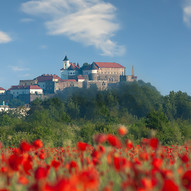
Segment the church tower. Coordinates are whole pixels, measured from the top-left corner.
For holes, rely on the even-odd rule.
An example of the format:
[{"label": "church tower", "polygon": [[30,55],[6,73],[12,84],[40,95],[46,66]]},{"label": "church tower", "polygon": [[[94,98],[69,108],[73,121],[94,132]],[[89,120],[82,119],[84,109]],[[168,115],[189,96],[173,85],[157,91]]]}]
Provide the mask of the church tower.
[{"label": "church tower", "polygon": [[63,67],[64,69],[68,69],[69,65],[70,66],[68,57],[66,55],[63,61]]},{"label": "church tower", "polygon": [[134,77],[134,67],[132,65],[132,77]]},{"label": "church tower", "polygon": [[68,79],[68,69],[70,65],[69,60],[67,56],[66,55],[63,61],[63,68],[61,70],[61,79]]}]

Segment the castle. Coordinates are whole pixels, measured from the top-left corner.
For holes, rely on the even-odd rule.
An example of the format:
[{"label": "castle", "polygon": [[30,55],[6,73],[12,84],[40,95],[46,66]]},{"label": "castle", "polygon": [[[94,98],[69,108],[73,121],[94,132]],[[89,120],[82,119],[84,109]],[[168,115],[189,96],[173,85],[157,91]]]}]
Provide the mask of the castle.
[{"label": "castle", "polygon": [[35,97],[42,97],[48,95],[52,95],[64,90],[66,88],[73,87],[84,88],[88,88],[93,86],[98,88],[100,90],[105,90],[109,87],[114,86],[124,81],[133,82],[138,78],[134,74],[134,70],[132,67],[132,75],[125,75],[125,67],[118,63],[112,62],[94,62],[91,64],[84,63],[81,67],[77,64],[70,62],[67,56],[63,59],[63,66],[60,70],[61,72],[61,76],[49,74],[44,74],[33,79],[29,80],[20,80],[19,85],[13,86],[5,92],[5,91],[2,87],[2,93],[7,95],[11,95],[14,97],[20,97],[28,95]]}]

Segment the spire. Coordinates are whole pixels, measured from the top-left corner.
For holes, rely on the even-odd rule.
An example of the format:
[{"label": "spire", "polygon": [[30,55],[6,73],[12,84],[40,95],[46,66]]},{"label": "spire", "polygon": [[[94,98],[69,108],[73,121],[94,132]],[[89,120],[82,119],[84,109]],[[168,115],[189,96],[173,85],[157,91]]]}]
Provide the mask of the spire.
[{"label": "spire", "polygon": [[63,61],[68,61],[69,59],[67,57],[66,55]]},{"label": "spire", "polygon": [[94,62],[93,62],[91,66],[91,70],[97,70],[97,68]]},{"label": "spire", "polygon": [[134,78],[134,67],[132,65],[132,75]]}]

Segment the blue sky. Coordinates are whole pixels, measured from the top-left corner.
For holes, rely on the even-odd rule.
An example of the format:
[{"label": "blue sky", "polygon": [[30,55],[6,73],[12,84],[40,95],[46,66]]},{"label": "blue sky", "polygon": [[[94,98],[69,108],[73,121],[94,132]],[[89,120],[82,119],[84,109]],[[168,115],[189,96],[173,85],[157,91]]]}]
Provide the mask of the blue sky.
[{"label": "blue sky", "polygon": [[12,85],[17,85],[20,79],[32,79],[42,74],[55,74],[60,75],[60,70],[64,56],[67,55],[71,62],[75,62],[81,65],[85,62],[91,63],[94,61],[118,62],[126,67],[126,73],[131,75],[131,69],[134,65],[135,73],[138,77],[146,82],[151,82],[164,96],[171,91],[181,91],[186,92],[191,96],[191,0],[13,0],[0,0],[0,63],[1,67],[0,74],[0,87],[7,89]]}]

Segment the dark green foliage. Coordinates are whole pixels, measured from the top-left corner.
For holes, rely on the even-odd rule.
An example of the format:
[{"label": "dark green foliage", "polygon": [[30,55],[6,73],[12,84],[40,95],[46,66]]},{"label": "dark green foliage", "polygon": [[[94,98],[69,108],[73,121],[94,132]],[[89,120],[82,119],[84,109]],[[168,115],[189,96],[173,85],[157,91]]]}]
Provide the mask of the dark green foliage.
[{"label": "dark green foliage", "polygon": [[37,139],[41,139],[46,145],[53,146],[62,146],[72,144],[76,144],[77,141],[84,141],[93,144],[92,135],[99,133],[106,133],[117,134],[118,125],[122,124],[128,127],[128,134],[123,137],[123,141],[130,139],[137,143],[140,143],[141,138],[149,138],[153,133],[158,137],[162,144],[181,144],[186,140],[191,139],[191,97],[181,91],[177,92],[170,92],[168,96],[163,96],[149,83],[141,81],[130,83],[123,83],[118,86],[112,88],[104,91],[99,91],[94,86],[88,89],[78,88],[67,88],[58,94],[55,98],[44,100],[37,99],[31,103],[30,110],[25,118],[16,112],[0,113],[0,140],[7,146],[17,146],[22,139],[30,141]]},{"label": "dark green foliage", "polygon": [[158,130],[162,130],[163,126],[166,126],[168,123],[169,122],[167,116],[161,111],[153,111],[149,113],[146,117],[145,121],[146,127],[150,128],[151,129]]},{"label": "dark green foliage", "polygon": [[163,105],[164,111],[168,116],[171,120],[180,118],[184,120],[190,120],[191,118],[191,97],[187,95],[187,94],[180,91],[179,92],[175,92],[171,91],[169,95],[164,97],[164,103]]},{"label": "dark green foliage", "polygon": [[125,83],[121,85],[118,89],[118,93],[119,104],[123,107],[129,108],[128,109],[129,113],[130,113],[137,116],[138,117],[145,117],[149,112],[153,110],[157,110],[161,107],[162,101],[162,97],[158,91],[152,86],[149,84],[143,82],[143,81],[139,81],[137,82],[129,83]]},{"label": "dark green foliage", "polygon": [[10,107],[16,107],[21,106],[25,104],[25,102],[20,99],[15,98],[13,99],[8,100],[8,103]]}]

